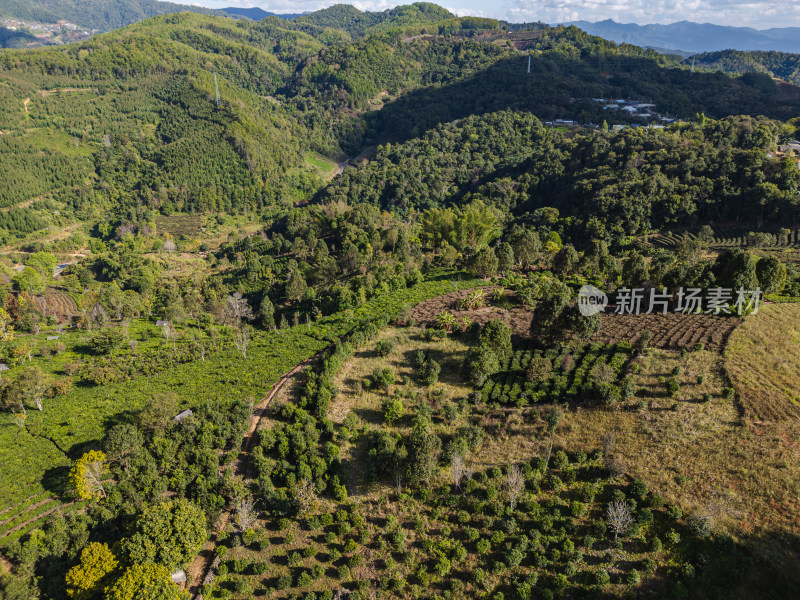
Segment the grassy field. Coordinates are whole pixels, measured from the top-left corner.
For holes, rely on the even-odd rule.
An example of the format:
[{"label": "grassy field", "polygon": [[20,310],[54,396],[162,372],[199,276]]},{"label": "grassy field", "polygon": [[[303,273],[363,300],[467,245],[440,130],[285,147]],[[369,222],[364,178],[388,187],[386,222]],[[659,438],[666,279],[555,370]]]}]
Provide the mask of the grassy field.
[{"label": "grassy field", "polygon": [[746,415],[751,419],[774,422],[797,422],[800,417],[800,353],[797,348],[800,341],[800,305],[792,303],[763,306],[759,313],[748,319],[731,337],[725,352],[725,365],[740,398]]},{"label": "grassy field", "polygon": [[327,181],[333,178],[337,170],[337,163],[315,152],[307,152],[305,155],[305,160],[307,164],[316,169],[322,178]]}]

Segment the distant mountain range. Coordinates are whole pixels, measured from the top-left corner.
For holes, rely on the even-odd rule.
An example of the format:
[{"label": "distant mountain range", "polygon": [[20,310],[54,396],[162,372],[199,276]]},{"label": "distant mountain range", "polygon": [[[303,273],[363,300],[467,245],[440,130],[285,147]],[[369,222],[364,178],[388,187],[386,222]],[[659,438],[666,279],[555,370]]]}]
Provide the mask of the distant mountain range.
[{"label": "distant mountain range", "polygon": [[599,36],[620,43],[627,43],[657,49],[662,52],[677,50],[687,53],[712,52],[726,49],[776,51],[800,53],[800,28],[776,28],[765,30],[681,21],[667,25],[654,24],[644,25],[617,23],[611,19],[598,22],[576,21],[563,24],[576,26],[590,34]]}]

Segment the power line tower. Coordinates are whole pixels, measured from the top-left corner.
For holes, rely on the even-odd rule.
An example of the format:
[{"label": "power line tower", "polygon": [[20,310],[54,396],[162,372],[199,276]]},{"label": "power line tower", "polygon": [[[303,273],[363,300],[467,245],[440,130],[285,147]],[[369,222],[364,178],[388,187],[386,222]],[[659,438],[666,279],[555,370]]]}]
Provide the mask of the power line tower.
[{"label": "power line tower", "polygon": [[214,74],[214,78],[216,97],[216,105],[218,108],[221,104],[220,94],[218,84],[217,78],[217,74],[215,72]]},{"label": "power line tower", "polygon": [[695,58],[697,57],[693,56],[692,59],[691,71],[692,73],[694,72]]}]

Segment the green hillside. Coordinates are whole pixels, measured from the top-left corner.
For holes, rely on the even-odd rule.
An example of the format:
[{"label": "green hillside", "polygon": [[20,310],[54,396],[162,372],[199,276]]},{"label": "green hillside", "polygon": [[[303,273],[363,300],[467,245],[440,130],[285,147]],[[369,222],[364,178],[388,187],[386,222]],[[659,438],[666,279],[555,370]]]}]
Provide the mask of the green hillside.
[{"label": "green hillside", "polygon": [[453,18],[454,14],[434,4],[422,2],[418,2],[408,5],[403,5],[380,12],[361,11],[351,5],[339,4],[292,19],[297,23],[304,23],[326,28],[330,28],[342,30],[354,37],[359,37],[382,30],[424,22],[436,22]]},{"label": "green hillside", "polygon": [[154,16],[187,11],[213,15],[215,11],[196,6],[151,0],[45,0],[34,2],[27,0],[0,0],[0,17],[11,17],[27,21],[47,23],[57,23],[63,20],[92,30],[105,31],[125,26]]},{"label": "green hillside", "polygon": [[771,51],[767,52],[727,50],[724,51],[703,53],[695,55],[685,62],[690,63],[694,60],[697,67],[721,71],[727,73],[742,74],[750,72],[755,73],[764,73],[770,76],[800,86],[800,55],[788,53]]}]

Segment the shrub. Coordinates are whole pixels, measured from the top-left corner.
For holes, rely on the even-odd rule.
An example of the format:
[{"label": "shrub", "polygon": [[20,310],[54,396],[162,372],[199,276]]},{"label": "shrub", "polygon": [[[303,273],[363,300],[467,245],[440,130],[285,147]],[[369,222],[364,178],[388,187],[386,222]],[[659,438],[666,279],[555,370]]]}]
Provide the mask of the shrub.
[{"label": "shrub", "polygon": [[594,576],[596,584],[601,585],[607,585],[610,581],[610,575],[605,569],[601,569],[594,573]]},{"label": "shrub", "polygon": [[710,536],[712,532],[712,524],[709,517],[702,515],[692,515],[687,520],[687,524],[691,532],[698,538],[706,538]]},{"label": "shrub", "polygon": [[637,519],[640,524],[645,525],[653,522],[653,514],[651,510],[645,508],[639,511],[637,515]]},{"label": "shrub", "polygon": [[370,388],[383,388],[386,392],[396,379],[394,369],[387,367],[382,369],[378,368],[374,369],[372,374],[368,378],[368,383]]},{"label": "shrub", "polygon": [[654,536],[650,544],[650,551],[655,552],[659,552],[663,549],[663,545],[661,540],[658,536]]},{"label": "shrub", "polygon": [[554,454],[551,465],[553,469],[561,470],[565,468],[569,465],[569,462],[567,454],[564,451],[560,450]]},{"label": "shrub", "polygon": [[691,563],[687,562],[681,565],[679,571],[680,576],[685,579],[690,579],[694,578],[695,574],[695,568]]},{"label": "shrub", "polygon": [[234,587],[234,591],[238,594],[248,597],[253,595],[253,589],[251,585],[246,579],[240,579],[235,582]]},{"label": "shrub", "polygon": [[666,511],[668,517],[673,520],[677,520],[681,518],[683,514],[681,508],[676,505],[670,505]]},{"label": "shrub", "polygon": [[643,480],[639,479],[635,479],[630,486],[630,490],[634,497],[638,498],[642,498],[647,495],[649,491],[649,487]]},{"label": "shrub", "polygon": [[292,579],[290,574],[286,573],[278,577],[277,581],[276,586],[279,590],[290,588],[292,585]]},{"label": "shrub", "polygon": [[404,413],[404,407],[402,402],[399,398],[395,398],[387,399],[383,404],[383,413],[384,421],[388,423],[393,423],[401,419]]},{"label": "shrub", "polygon": [[723,398],[728,399],[730,399],[734,397],[735,392],[734,388],[730,387],[725,387],[722,393]]},{"label": "shrub", "polygon": [[640,574],[636,569],[632,569],[626,576],[625,579],[628,584],[635,585],[639,584],[641,580]]},{"label": "shrub", "polygon": [[379,341],[376,345],[376,350],[379,356],[384,357],[388,356],[393,350],[395,346],[393,341],[389,339],[384,339]]},{"label": "shrub", "polygon": [[676,396],[680,389],[680,384],[677,379],[677,378],[673,376],[666,380],[665,385],[666,391],[669,396]]},{"label": "shrub", "polygon": [[672,529],[664,535],[667,542],[671,545],[677,545],[680,541],[680,534],[673,529]]},{"label": "shrub", "polygon": [[441,370],[440,364],[434,360],[430,359],[423,365],[420,371],[421,380],[424,385],[430,386],[435,385],[438,381]]}]

